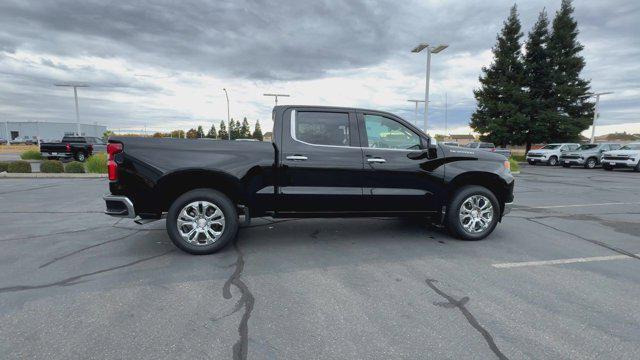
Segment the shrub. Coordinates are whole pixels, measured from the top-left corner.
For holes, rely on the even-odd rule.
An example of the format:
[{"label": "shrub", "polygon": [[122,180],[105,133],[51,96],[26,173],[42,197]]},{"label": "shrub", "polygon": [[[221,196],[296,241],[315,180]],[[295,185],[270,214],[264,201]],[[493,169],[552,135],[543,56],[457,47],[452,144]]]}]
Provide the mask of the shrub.
[{"label": "shrub", "polygon": [[43,173],[62,173],[64,172],[64,168],[62,162],[55,160],[46,160],[41,163],[40,170]]},{"label": "shrub", "polygon": [[23,152],[21,155],[21,159],[26,160],[41,160],[42,158],[41,154],[39,150],[30,150]]},{"label": "shrub", "polygon": [[525,162],[526,160],[526,159],[525,155],[518,155],[514,154],[510,157],[514,160],[518,162]]},{"label": "shrub", "polygon": [[104,153],[97,153],[88,158],[86,162],[87,173],[96,173],[105,174],[108,172],[107,165],[107,155]]},{"label": "shrub", "polygon": [[80,162],[76,161],[73,161],[66,164],[65,169],[65,173],[85,173],[84,164]]},{"label": "shrub", "polygon": [[516,172],[520,171],[520,168],[517,160],[512,157],[508,160],[510,161],[511,169],[512,172]]},{"label": "shrub", "polygon": [[31,166],[28,162],[24,161],[14,161],[10,163],[9,164],[7,170],[8,173],[31,173]]},{"label": "shrub", "polygon": [[6,172],[9,164],[8,162],[0,162],[0,173],[5,172]]}]

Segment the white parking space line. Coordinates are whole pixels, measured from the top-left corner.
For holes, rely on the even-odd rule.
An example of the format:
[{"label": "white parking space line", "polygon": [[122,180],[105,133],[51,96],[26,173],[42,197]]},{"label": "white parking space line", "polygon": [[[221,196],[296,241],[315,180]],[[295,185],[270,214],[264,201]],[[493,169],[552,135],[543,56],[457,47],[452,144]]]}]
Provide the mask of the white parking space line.
[{"label": "white parking space line", "polygon": [[[625,255],[612,255],[608,256],[599,256],[595,257],[575,258],[563,259],[540,261],[518,262],[508,263],[504,263],[492,264],[493,267],[498,268],[510,268],[530,266],[536,266],[555,265],[560,264],[581,263],[588,262],[605,261],[614,260],[633,259],[632,257]],[[640,256],[640,253],[635,255]]]},{"label": "white parking space line", "polygon": [[604,203],[586,204],[564,205],[541,206],[530,207],[528,206],[522,206],[523,208],[536,209],[542,209],[561,208],[582,207],[605,206],[628,205],[640,205],[640,202],[617,202],[615,203]]}]

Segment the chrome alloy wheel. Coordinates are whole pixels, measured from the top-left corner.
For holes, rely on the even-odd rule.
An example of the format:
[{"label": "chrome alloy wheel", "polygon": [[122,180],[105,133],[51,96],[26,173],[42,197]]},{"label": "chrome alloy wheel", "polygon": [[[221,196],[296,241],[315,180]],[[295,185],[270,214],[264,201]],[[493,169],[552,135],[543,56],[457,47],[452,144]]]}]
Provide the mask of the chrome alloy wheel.
[{"label": "chrome alloy wheel", "polygon": [[470,233],[481,233],[490,227],[494,216],[493,207],[490,200],[486,197],[482,195],[473,195],[464,200],[460,208],[459,215],[460,223],[464,229]]},{"label": "chrome alloy wheel", "polygon": [[180,235],[184,240],[193,245],[204,246],[213,244],[222,236],[225,226],[225,218],[223,213],[218,206],[206,201],[198,201],[190,203],[183,207],[178,216],[177,221],[177,228]]}]

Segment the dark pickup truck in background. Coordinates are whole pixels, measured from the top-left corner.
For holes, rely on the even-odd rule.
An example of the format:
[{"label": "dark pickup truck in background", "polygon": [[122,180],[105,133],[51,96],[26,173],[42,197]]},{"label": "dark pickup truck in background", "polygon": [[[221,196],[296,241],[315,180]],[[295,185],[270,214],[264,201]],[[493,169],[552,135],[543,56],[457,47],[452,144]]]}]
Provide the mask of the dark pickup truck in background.
[{"label": "dark pickup truck in background", "polygon": [[42,157],[49,159],[72,158],[78,161],[84,162],[86,158],[97,152],[106,152],[106,145],[101,138],[96,137],[78,136],[66,136],[62,138],[61,142],[48,142],[40,144],[40,150]]},{"label": "dark pickup truck in background", "polygon": [[245,223],[255,216],[287,217],[419,216],[444,225],[456,237],[467,240],[479,240],[490,234],[508,211],[513,200],[514,179],[504,156],[485,151],[439,145],[413,125],[390,113],[363,109],[307,106],[276,106],[273,111],[273,142],[207,141],[120,137],[111,137],[108,143],[110,194],[104,196],[108,215],[136,218],[138,222],[166,217],[167,232],[175,245],[191,254],[207,254],[219,250],[235,237],[239,226],[239,214],[243,214]]}]

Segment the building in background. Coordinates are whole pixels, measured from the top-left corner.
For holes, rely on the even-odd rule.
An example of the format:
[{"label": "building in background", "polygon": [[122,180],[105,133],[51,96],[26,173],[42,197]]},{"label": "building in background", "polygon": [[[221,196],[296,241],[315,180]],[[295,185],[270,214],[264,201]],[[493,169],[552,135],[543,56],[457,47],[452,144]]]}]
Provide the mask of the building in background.
[{"label": "building in background", "polygon": [[[42,139],[47,141],[52,140],[52,141],[59,140],[66,135],[74,135],[77,130],[77,124],[72,122],[67,123],[59,122],[28,122],[6,121],[0,123],[0,138],[4,138],[10,141],[19,137],[23,139]],[[106,126],[94,124],[80,124],[81,135],[86,136],[102,137],[104,133],[107,129]]]},{"label": "building in background", "polygon": [[453,134],[455,135],[450,135],[445,138],[445,141],[449,141],[456,142],[461,146],[465,145],[471,142],[475,142],[476,140],[475,136],[474,136],[470,134],[459,134],[457,135]]}]

